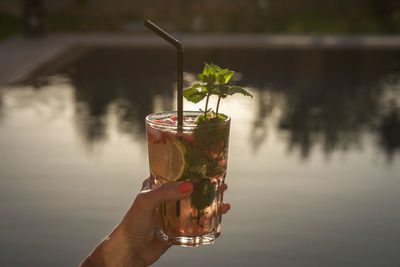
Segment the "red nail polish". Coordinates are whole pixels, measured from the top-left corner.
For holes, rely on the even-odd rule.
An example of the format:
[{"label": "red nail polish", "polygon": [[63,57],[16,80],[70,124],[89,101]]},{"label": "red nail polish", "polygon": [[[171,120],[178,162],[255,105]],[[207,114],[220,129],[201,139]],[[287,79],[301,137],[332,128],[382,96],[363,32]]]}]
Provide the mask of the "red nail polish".
[{"label": "red nail polish", "polygon": [[224,204],[226,205],[226,209],[229,210],[231,209],[231,205],[228,203]]},{"label": "red nail polish", "polygon": [[179,191],[184,194],[184,193],[188,193],[188,192],[192,191],[193,187],[192,183],[190,182],[184,182],[180,184],[179,187]]}]

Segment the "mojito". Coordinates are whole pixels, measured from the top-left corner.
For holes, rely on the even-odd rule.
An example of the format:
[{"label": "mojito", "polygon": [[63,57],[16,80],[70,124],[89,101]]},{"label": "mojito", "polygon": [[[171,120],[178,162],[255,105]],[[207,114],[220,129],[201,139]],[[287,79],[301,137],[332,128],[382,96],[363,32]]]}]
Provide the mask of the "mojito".
[{"label": "mojito", "polygon": [[225,179],[227,165],[230,118],[220,113],[218,119],[206,118],[207,121],[199,121],[203,112],[196,112],[184,111],[184,125],[178,128],[176,120],[177,116],[176,112],[162,112],[149,115],[146,119],[146,123],[150,170],[152,181],[152,186],[156,187],[162,184],[184,181],[190,181],[193,185],[193,195],[179,201],[166,201],[159,206],[157,211],[158,233],[159,237],[172,244],[191,246],[213,243],[215,238],[219,236],[221,225],[221,217],[219,211],[220,204],[222,203],[223,193],[221,189]]}]

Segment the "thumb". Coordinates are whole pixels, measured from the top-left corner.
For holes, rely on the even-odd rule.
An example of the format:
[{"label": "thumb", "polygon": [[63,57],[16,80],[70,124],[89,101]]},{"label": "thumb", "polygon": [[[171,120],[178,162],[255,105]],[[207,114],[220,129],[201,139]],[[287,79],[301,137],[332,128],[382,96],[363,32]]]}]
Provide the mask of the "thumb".
[{"label": "thumb", "polygon": [[179,200],[190,195],[193,190],[193,186],[191,182],[183,182],[179,183],[167,183],[160,186],[156,188],[149,190],[145,190],[140,193],[139,194],[136,199],[135,202],[141,206],[151,209],[155,208],[164,201],[171,200]]}]

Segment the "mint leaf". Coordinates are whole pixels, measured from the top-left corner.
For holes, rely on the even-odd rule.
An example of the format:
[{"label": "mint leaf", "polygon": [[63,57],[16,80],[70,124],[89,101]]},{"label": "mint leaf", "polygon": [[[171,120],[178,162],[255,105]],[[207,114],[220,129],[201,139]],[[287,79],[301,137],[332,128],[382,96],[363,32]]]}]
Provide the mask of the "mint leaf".
[{"label": "mint leaf", "polygon": [[212,177],[219,176],[223,174],[224,170],[218,162],[219,161],[214,160],[210,160],[207,164],[206,175],[208,177]]},{"label": "mint leaf", "polygon": [[206,62],[202,73],[197,76],[201,80],[201,84],[198,83],[189,88],[184,91],[184,96],[187,100],[196,103],[201,102],[205,97],[206,101],[203,118],[199,118],[196,122],[197,126],[205,120],[209,119],[208,112],[209,114],[208,108],[209,100],[211,96],[216,95],[218,98],[215,111],[217,111],[212,113],[214,117],[218,116],[218,113],[221,100],[229,96],[234,94],[239,93],[245,96],[253,97],[250,93],[243,88],[238,86],[232,86],[227,84],[231,79],[235,73],[235,72],[228,69],[224,69],[214,64],[207,64]]},{"label": "mint leaf", "polygon": [[217,73],[221,71],[222,70],[219,66],[214,64],[210,64],[213,70],[213,73]]},{"label": "mint leaf", "polygon": [[203,179],[199,185],[195,186],[193,192],[191,196],[191,205],[195,208],[199,210],[202,210],[208,207],[213,202],[215,195],[216,182],[211,182],[211,180],[209,179]]},{"label": "mint leaf", "polygon": [[206,87],[211,87],[216,81],[217,80],[215,67],[212,65],[206,63],[206,64],[203,70],[203,73],[198,76],[201,82],[206,84]]},{"label": "mint leaf", "polygon": [[[209,112],[209,110],[208,110],[204,113],[207,115],[200,115],[198,116],[196,121],[195,123],[196,125],[200,125],[208,122],[208,121],[212,116]],[[201,108],[200,111],[202,111]]]},{"label": "mint leaf", "polygon": [[233,86],[228,89],[227,95],[232,95],[238,93],[239,93],[245,96],[251,96],[249,97],[253,98],[253,95],[251,94],[243,88],[238,86]]},{"label": "mint leaf", "polygon": [[205,75],[215,74],[215,65],[206,63],[202,74]]},{"label": "mint leaf", "polygon": [[218,96],[222,98],[226,98],[227,96],[236,94],[237,93],[244,94],[242,95],[253,97],[250,93],[243,88],[238,86],[220,85],[219,84],[217,88],[215,91]]},{"label": "mint leaf", "polygon": [[205,95],[206,97],[206,92],[204,91],[199,91],[195,88],[191,87],[186,89],[183,91],[183,96],[189,101],[195,103],[197,103],[204,99]]},{"label": "mint leaf", "polygon": [[223,124],[217,124],[215,123],[226,121],[227,116],[222,114],[214,115],[208,114],[207,119],[202,115],[198,117],[197,124],[198,126],[195,130],[195,135],[198,145],[198,147],[204,151],[211,147],[212,147],[221,143],[227,144],[229,139],[229,130],[227,126]]},{"label": "mint leaf", "polygon": [[203,76],[202,81],[207,84],[205,86],[209,92],[213,90],[212,89],[215,83],[217,78],[216,79],[216,75],[212,74],[210,74],[206,76]]},{"label": "mint leaf", "polygon": [[231,86],[222,84],[220,85],[218,85],[215,91],[217,96],[224,98],[226,98],[228,95],[229,89],[230,91]]},{"label": "mint leaf", "polygon": [[194,89],[200,88],[203,86],[201,84],[197,83],[198,84],[193,84],[191,88],[196,88]]},{"label": "mint leaf", "polygon": [[231,78],[234,74],[234,72],[229,70],[229,69],[222,69],[218,72],[217,76],[217,80],[219,84],[227,84]]},{"label": "mint leaf", "polygon": [[204,151],[199,148],[194,147],[190,149],[189,149],[186,154],[185,157],[186,163],[191,166],[195,166],[195,165],[199,166],[203,166],[208,161],[207,156]]}]

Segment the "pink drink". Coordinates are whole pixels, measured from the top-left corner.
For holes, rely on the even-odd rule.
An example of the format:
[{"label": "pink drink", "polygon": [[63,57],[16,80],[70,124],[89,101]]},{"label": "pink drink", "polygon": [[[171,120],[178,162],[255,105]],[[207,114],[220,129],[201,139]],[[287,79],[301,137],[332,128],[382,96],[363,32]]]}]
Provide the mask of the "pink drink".
[{"label": "pink drink", "polygon": [[162,239],[172,244],[187,246],[194,246],[213,243],[220,233],[221,229],[221,218],[219,209],[223,196],[221,188],[225,178],[227,164],[230,118],[226,117],[225,121],[213,122],[200,125],[195,124],[196,119],[202,112],[184,112],[184,126],[178,128],[176,121],[176,112],[162,112],[149,115],[146,119],[146,123],[150,169],[153,187],[166,183],[189,181],[193,182],[193,192],[190,197],[177,201],[167,201],[158,206],[157,213],[158,235]]}]

